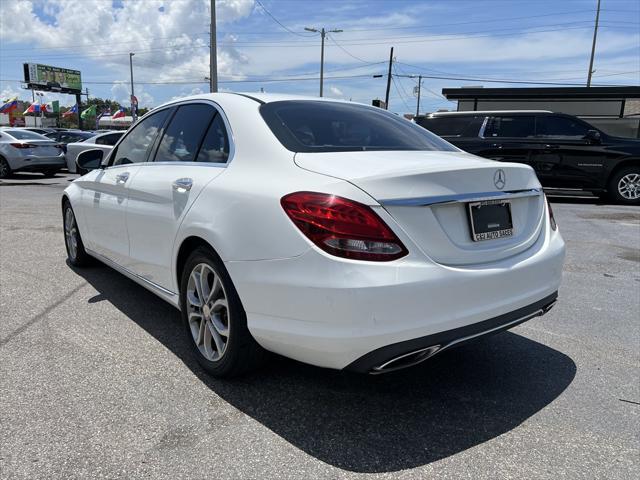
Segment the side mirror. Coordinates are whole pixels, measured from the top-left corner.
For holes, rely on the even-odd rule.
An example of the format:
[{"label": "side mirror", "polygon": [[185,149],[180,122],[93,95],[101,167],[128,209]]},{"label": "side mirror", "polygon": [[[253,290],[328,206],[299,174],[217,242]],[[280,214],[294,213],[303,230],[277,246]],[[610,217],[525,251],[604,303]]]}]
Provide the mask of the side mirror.
[{"label": "side mirror", "polygon": [[585,138],[593,143],[600,143],[601,139],[601,135],[599,131],[595,130],[588,130],[585,136]]},{"label": "side mirror", "polygon": [[100,168],[103,159],[104,153],[101,149],[92,149],[80,153],[76,160],[76,164],[80,171],[89,171],[94,170]]}]

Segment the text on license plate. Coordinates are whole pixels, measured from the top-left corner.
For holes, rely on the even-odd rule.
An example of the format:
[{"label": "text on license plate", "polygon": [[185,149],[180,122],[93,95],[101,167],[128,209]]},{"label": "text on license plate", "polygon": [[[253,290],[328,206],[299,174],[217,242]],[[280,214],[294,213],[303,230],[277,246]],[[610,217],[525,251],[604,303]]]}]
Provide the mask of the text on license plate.
[{"label": "text on license plate", "polygon": [[472,202],[468,204],[471,235],[473,241],[481,241],[490,240],[513,236],[513,226],[510,201],[502,200],[488,200],[486,201]]}]

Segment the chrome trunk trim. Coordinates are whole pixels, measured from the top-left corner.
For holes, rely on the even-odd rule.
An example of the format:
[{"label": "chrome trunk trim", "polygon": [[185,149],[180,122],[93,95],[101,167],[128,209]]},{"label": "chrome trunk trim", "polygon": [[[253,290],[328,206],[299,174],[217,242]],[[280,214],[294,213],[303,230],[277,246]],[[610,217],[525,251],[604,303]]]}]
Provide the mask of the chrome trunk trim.
[{"label": "chrome trunk trim", "polygon": [[383,206],[426,206],[438,204],[463,203],[478,201],[511,199],[516,198],[539,196],[542,194],[542,188],[534,188],[532,189],[504,191],[482,192],[421,197],[394,199],[383,199],[378,202]]}]

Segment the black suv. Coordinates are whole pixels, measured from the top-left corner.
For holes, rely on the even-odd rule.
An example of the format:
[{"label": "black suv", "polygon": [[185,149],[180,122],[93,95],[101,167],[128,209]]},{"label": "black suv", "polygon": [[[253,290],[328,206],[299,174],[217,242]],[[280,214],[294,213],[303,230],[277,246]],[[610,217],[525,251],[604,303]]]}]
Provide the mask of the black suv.
[{"label": "black suv", "polygon": [[494,160],[525,163],[533,167],[543,187],[562,188],[577,188],[590,191],[599,195],[606,193],[614,200],[622,203],[640,205],[640,140],[614,137],[607,135],[581,119],[569,115],[547,111],[471,111],[467,112],[441,112],[415,118],[416,123],[447,140],[465,151]]}]

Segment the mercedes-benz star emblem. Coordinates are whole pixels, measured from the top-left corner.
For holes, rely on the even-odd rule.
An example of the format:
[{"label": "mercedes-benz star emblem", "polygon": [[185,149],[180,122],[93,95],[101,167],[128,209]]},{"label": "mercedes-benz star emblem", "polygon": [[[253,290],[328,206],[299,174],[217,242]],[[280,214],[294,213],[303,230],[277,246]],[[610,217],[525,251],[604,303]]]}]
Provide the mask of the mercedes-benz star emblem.
[{"label": "mercedes-benz star emblem", "polygon": [[495,185],[497,189],[502,190],[504,187],[506,183],[506,177],[505,173],[503,169],[497,169],[494,175],[494,185]]}]

